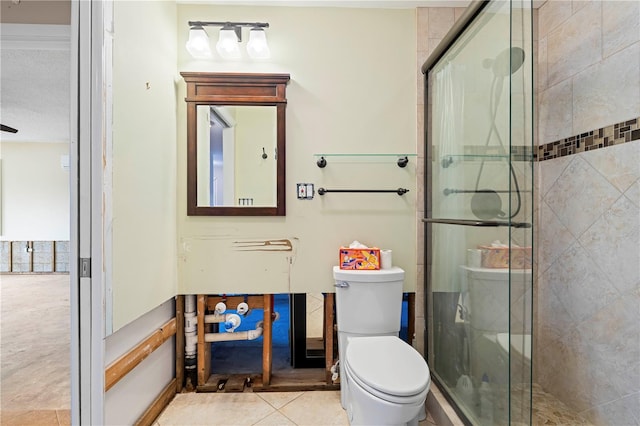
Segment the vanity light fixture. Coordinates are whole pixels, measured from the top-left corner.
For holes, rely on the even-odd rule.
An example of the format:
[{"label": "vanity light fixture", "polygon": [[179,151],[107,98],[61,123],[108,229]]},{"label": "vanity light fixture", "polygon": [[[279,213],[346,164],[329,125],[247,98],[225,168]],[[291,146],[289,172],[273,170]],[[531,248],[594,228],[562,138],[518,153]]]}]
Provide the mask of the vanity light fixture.
[{"label": "vanity light fixture", "polygon": [[189,33],[189,38],[186,44],[186,49],[194,58],[199,59],[204,59],[212,57],[209,41],[208,35],[202,26],[191,26]]},{"label": "vanity light fixture", "polygon": [[267,43],[266,36],[264,29],[260,27],[252,27],[249,32],[249,40],[247,44],[247,51],[250,57],[254,59],[268,59],[270,56],[270,51],[269,47]]},{"label": "vanity light fixture", "polygon": [[221,58],[228,59],[237,59],[241,57],[240,47],[238,43],[242,42],[242,27],[250,27],[249,38],[247,45],[247,53],[253,59],[266,59],[270,57],[270,51],[268,46],[264,29],[269,27],[269,23],[253,22],[222,22],[200,21],[189,21],[188,24],[190,26],[189,39],[186,44],[186,48],[193,57],[199,59],[212,58],[208,35],[204,29],[205,26],[221,26],[218,42],[216,44],[216,49]]}]

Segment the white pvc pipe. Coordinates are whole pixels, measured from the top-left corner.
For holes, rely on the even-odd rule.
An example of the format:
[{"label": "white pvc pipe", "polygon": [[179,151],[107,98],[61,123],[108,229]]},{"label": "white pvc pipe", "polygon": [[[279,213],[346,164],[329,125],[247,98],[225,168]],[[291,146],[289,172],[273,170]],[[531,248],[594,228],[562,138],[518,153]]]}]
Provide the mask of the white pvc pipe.
[{"label": "white pvc pipe", "polygon": [[197,334],[196,299],[196,295],[185,295],[184,301],[185,301],[184,317],[185,335],[185,356],[188,358],[192,358],[196,356]]},{"label": "white pvc pipe", "polygon": [[210,314],[204,316],[204,322],[207,323],[222,323],[230,320],[232,315],[236,315],[234,314]]},{"label": "white pvc pipe", "polygon": [[[237,314],[230,313],[228,314],[209,314],[204,316],[204,320],[205,324],[210,323],[221,323],[229,321],[237,316]],[[279,320],[279,313],[274,311],[273,316],[273,321]]]},{"label": "white pvc pipe", "polygon": [[215,307],[214,312],[217,314],[223,314],[226,310],[227,308],[225,303],[223,302],[218,302]]},{"label": "white pvc pipe", "polygon": [[185,313],[195,313],[196,311],[196,296],[194,295],[185,295]]},{"label": "white pvc pipe", "polygon": [[257,322],[256,329],[252,330],[238,332],[228,333],[205,333],[205,342],[233,341],[242,340],[254,340],[260,337],[263,331],[262,322]]}]

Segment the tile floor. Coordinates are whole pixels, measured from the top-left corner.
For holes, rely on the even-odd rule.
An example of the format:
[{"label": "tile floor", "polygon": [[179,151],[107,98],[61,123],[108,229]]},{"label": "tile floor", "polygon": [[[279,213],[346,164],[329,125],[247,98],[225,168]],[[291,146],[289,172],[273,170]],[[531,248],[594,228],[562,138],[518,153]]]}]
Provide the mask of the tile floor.
[{"label": "tile floor", "polygon": [[[39,425],[54,426],[70,424],[69,335],[69,275],[1,275],[0,280],[0,333],[2,338],[0,342],[0,424],[4,426],[19,425]],[[339,391],[317,391],[285,393],[187,393],[177,395],[156,421],[155,425],[347,425],[346,412],[340,407]],[[534,425],[588,424],[583,420],[554,397],[544,392],[538,385],[534,385],[533,393]],[[46,311],[46,327],[40,327],[41,323],[24,323],[23,318],[34,317]],[[437,424],[429,417],[421,425]],[[40,339],[31,338],[36,330]],[[38,303],[32,303],[35,295]],[[33,371],[39,371],[35,377]]]},{"label": "tile floor", "polygon": [[[0,336],[0,422],[3,426],[16,425],[41,425],[54,426],[70,424],[70,333],[69,276],[60,274],[44,275],[1,275],[0,280]],[[38,317],[39,321],[27,321]]]},{"label": "tile floor", "polygon": [[[280,426],[295,425],[323,426],[336,425],[348,425],[346,411],[341,408],[339,391],[312,391],[302,392],[190,393],[177,395],[157,419],[153,426],[186,425],[254,425],[259,426],[276,425]],[[430,416],[419,424],[422,426],[436,425]]]}]

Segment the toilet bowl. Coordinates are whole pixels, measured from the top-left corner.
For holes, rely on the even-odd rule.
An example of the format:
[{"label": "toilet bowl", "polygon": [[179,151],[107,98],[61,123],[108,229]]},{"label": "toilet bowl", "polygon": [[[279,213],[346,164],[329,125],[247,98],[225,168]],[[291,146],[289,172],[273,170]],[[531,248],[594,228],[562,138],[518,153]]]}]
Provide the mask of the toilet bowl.
[{"label": "toilet bowl", "polygon": [[[462,304],[468,323],[469,353],[479,355],[472,357],[469,367],[470,375],[475,383],[480,383],[486,373],[492,383],[508,383],[510,371],[509,344],[509,330],[518,329],[512,322],[513,318],[526,318],[524,308],[531,305],[532,291],[531,287],[532,269],[479,268],[462,265],[460,268],[463,294],[465,293]],[[512,334],[511,345],[512,355],[514,350],[515,334]],[[530,329],[530,322],[520,325],[524,329]],[[511,357],[512,365],[515,358]]]},{"label": "toilet bowl", "polygon": [[350,339],[345,358],[346,391],[348,395],[346,408],[350,425],[417,425],[419,420],[424,417],[424,405],[430,385],[430,374],[427,364],[417,351],[396,336],[378,336],[376,337],[355,337]]},{"label": "toilet bowl", "polygon": [[383,270],[367,271],[341,270],[334,266],[334,278],[336,282],[336,311],[340,367],[341,401],[351,425],[416,425],[425,416],[424,405],[430,384],[430,373],[426,362],[419,352],[399,338],[402,303],[402,287],[405,271],[397,267]]}]

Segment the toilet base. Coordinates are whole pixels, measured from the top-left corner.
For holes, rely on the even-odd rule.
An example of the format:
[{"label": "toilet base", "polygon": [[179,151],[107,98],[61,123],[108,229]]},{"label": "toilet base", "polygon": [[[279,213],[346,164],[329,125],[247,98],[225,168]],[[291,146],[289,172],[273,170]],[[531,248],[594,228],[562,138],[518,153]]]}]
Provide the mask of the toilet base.
[{"label": "toilet base", "polygon": [[345,382],[341,385],[345,386],[349,397],[346,403],[346,410],[350,425],[355,426],[368,426],[372,425],[389,426],[417,426],[419,421],[426,417],[425,405],[426,397],[428,391],[424,393],[425,398],[414,403],[404,404],[391,403],[370,394],[357,383],[350,379],[347,374]]}]

